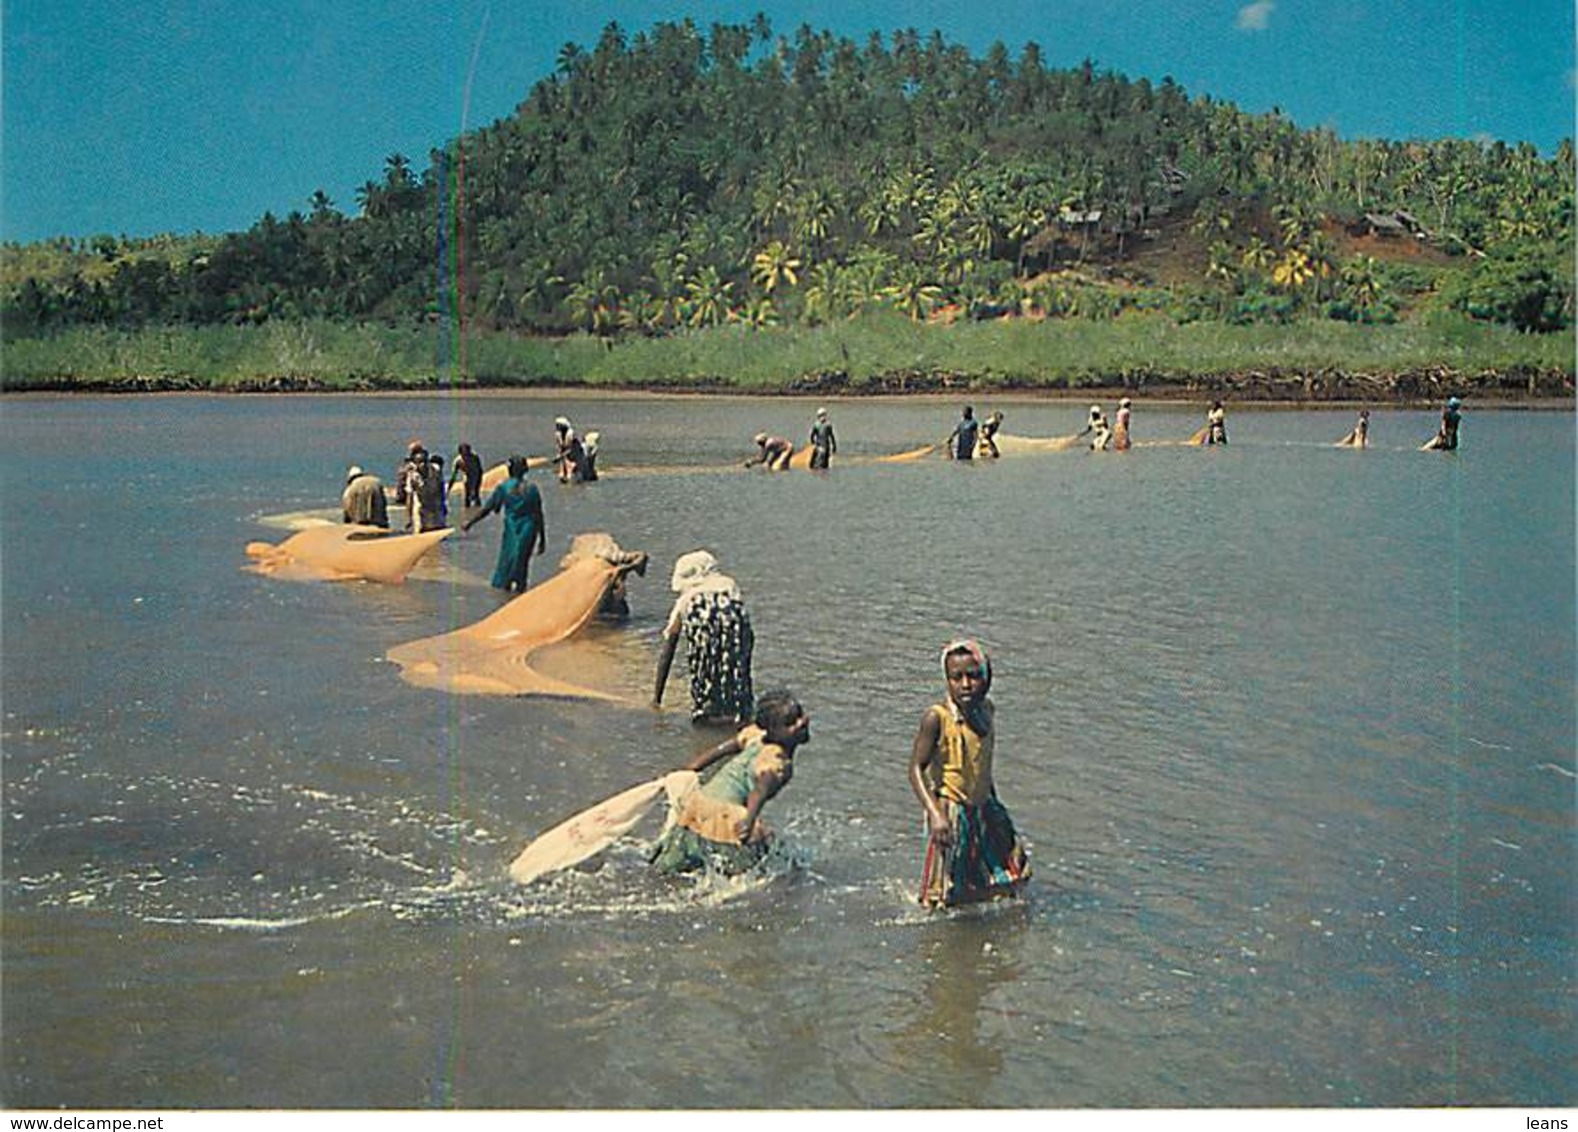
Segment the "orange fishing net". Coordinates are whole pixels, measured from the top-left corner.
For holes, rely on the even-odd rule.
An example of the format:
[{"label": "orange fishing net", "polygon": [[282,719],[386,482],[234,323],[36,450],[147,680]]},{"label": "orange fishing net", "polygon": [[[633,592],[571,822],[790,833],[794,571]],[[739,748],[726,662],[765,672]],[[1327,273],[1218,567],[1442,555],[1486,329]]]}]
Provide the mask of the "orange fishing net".
[{"label": "orange fishing net", "polygon": [[479,622],[445,634],[421,639],[390,649],[386,656],[401,666],[403,678],[415,685],[463,694],[546,695],[619,701],[617,696],[550,677],[531,667],[532,654],[575,634],[594,618],[617,582],[631,570],[644,568],[645,555],[620,551],[605,534],[592,543],[610,556],[574,553],[566,557],[559,574],[518,596]]},{"label": "orange fishing net", "polygon": [[248,542],[245,553],[254,561],[247,567],[257,573],[296,580],[364,580],[392,584],[401,583],[419,559],[454,531],[448,528],[410,535],[392,535],[381,528],[346,524],[308,528],[278,543]]}]

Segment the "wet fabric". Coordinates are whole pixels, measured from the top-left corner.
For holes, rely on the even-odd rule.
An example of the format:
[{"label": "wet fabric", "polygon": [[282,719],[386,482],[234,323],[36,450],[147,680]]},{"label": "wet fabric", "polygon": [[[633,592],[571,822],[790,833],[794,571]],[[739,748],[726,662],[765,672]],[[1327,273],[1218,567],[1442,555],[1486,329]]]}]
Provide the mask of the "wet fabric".
[{"label": "wet fabric", "polygon": [[708,868],[728,874],[748,870],[764,854],[766,838],[742,845],[735,829],[747,813],[746,804],[760,774],[774,772],[787,778],[793,772],[778,745],[767,743],[760,728],[749,727],[741,731],[742,750],[724,763],[699,789],[686,795],[676,807],[671,825],[660,835],[651,860],[661,871],[673,873]]},{"label": "wet fabric", "polygon": [[693,719],[720,719],[741,720],[749,718],[755,708],[752,680],[753,630],[744,602],[735,592],[698,589],[681,597],[676,609],[686,648]]},{"label": "wet fabric", "polygon": [[401,677],[411,684],[462,694],[541,695],[619,700],[615,695],[548,677],[530,666],[532,657],[539,650],[573,636],[594,617],[615,581],[630,568],[593,557],[579,558],[551,578],[510,601],[489,616],[453,632],[416,640],[388,650],[387,657],[401,666]]},{"label": "wet fabric", "polygon": [[257,541],[246,545],[246,553],[253,561],[250,568],[255,572],[292,580],[365,580],[389,584],[401,583],[420,558],[453,532],[447,529],[412,535],[393,535],[377,527],[345,524],[314,527],[298,532],[277,545]]},{"label": "wet fabric", "polygon": [[534,839],[509,866],[509,875],[516,883],[527,884],[547,874],[571,867],[595,855],[632,830],[665,796],[671,806],[679,806],[688,794],[696,790],[699,779],[695,771],[681,770],[628,789],[573,816]]},{"label": "wet fabric", "polygon": [[1030,863],[1018,838],[1009,813],[994,795],[979,805],[963,805],[948,799],[941,803],[953,833],[953,846],[944,849],[928,839],[921,884],[920,902],[928,906],[955,906],[1015,895],[1031,874]]}]

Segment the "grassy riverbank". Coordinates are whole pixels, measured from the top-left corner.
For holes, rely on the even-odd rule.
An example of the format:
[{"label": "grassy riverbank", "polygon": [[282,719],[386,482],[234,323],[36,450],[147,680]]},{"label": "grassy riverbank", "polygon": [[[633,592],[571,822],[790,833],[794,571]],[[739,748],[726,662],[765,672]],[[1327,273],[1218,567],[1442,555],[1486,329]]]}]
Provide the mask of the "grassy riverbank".
[{"label": "grassy riverbank", "polygon": [[760,393],[820,390],[859,393],[969,387],[1067,389],[1090,387],[1280,388],[1283,394],[1396,396],[1432,394],[1445,386],[1570,397],[1574,364],[1574,333],[1530,335],[1441,313],[1424,321],[1363,327],[1324,319],[1280,325],[1179,324],[1153,314],[1127,313],[1110,321],[1010,319],[939,326],[884,313],[819,328],[730,326],[663,337],[607,340],[582,335],[553,339],[453,331],[438,325],[411,328],[314,322],[246,327],[152,328],[127,333],[88,327],[46,338],[7,341],[0,367],[4,390],[211,389],[215,390],[424,388],[442,384],[501,387],[545,385],[622,389],[708,389]]}]

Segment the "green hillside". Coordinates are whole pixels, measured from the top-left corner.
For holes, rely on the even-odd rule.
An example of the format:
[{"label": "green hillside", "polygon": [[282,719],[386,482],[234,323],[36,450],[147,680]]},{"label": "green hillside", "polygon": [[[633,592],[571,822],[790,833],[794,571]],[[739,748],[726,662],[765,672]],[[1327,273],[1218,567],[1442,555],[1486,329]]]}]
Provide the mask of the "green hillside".
[{"label": "green hillside", "polygon": [[[856,42],[805,28],[777,37],[761,19],[751,26],[661,24],[632,36],[611,24],[591,50],[566,44],[556,73],[536,84],[514,114],[435,149],[421,170],[399,154],[360,188],[351,211],[304,187],[304,211],[220,236],[128,240],[102,236],[4,248],[0,316],[7,347],[6,382],[78,371],[95,332],[169,336],[180,328],[358,326],[423,337],[434,369],[458,364],[457,329],[475,357],[531,355],[487,341],[591,336],[627,355],[637,339],[674,339],[730,324],[809,331],[890,310],[916,322],[972,322],[1012,318],[1255,327],[1325,322],[1414,325],[1416,335],[1477,322],[1570,340],[1573,311],[1573,150],[1569,139],[1549,158],[1517,140],[1341,140],[1326,129],[1302,129],[1279,113],[1252,115],[1162,77],[1133,79],[1096,68],[1047,69],[1036,45],[994,46],[982,57],[913,30]],[[1499,346],[1470,365],[1526,364]],[[1571,346],[1549,350],[1570,371]]]}]

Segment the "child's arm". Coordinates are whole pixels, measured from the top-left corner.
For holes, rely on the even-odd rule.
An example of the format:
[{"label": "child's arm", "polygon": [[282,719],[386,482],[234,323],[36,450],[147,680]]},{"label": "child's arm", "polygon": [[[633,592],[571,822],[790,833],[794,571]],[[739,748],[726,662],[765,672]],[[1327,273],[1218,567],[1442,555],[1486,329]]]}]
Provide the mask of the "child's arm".
[{"label": "child's arm", "polygon": [[697,756],[685,765],[682,769],[692,771],[699,772],[723,758],[738,754],[743,749],[737,734],[736,736]]},{"label": "child's arm", "polygon": [[748,843],[751,839],[756,826],[757,818],[764,804],[777,794],[787,779],[777,770],[769,769],[758,773],[755,784],[746,801],[746,813],[736,826],[736,834],[741,844]]},{"label": "child's arm", "polygon": [[952,843],[952,829],[936,797],[926,783],[925,772],[936,758],[941,734],[941,727],[935,712],[928,710],[921,721],[914,743],[909,770],[909,781],[926,814],[929,836],[934,843],[946,847]]}]

